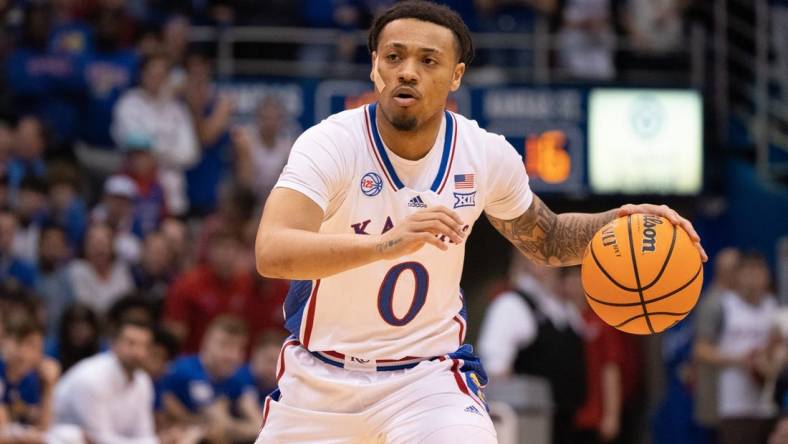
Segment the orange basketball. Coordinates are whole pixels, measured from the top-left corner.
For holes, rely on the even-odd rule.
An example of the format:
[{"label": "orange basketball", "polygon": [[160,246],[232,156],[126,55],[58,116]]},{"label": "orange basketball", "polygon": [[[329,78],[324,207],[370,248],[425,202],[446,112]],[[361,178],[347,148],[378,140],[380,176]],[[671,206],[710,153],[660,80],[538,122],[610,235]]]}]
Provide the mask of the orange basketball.
[{"label": "orange basketball", "polygon": [[587,301],[595,313],[608,324],[620,330],[635,334],[652,334],[662,332],[684,318],[696,304],[700,293],[703,277],[703,265],[698,251],[686,232],[680,227],[659,216],[638,214],[617,219],[600,229],[595,235],[585,252],[582,264],[582,281]]}]

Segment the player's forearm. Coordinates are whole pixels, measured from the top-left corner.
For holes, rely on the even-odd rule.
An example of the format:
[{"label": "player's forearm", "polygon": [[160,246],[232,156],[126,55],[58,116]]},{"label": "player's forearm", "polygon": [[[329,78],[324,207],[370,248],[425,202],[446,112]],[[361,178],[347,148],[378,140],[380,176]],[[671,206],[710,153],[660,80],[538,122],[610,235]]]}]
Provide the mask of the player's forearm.
[{"label": "player's forearm", "polygon": [[303,230],[281,228],[272,233],[258,234],[255,252],[257,269],[260,274],[267,277],[287,279],[301,279],[306,280],[319,279],[355,268],[378,260],[387,247],[383,244],[378,236],[366,236],[351,234],[334,234],[316,233]]},{"label": "player's forearm", "polygon": [[489,217],[493,226],[515,245],[521,252],[535,262],[545,265],[554,266],[565,266],[576,265],[580,263],[585,249],[595,233],[603,226],[614,219],[617,214],[617,210],[612,210],[602,213],[568,213],[557,215],[552,211],[536,195],[530,208],[518,218],[506,221]]}]

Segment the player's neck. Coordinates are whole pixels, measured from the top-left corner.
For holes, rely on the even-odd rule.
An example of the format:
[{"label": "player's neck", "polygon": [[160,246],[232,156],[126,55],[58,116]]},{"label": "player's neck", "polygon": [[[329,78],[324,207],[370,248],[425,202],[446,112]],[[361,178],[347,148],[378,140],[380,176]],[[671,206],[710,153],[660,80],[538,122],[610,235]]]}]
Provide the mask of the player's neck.
[{"label": "player's neck", "polygon": [[380,112],[376,114],[376,121],[379,132],[386,146],[399,157],[409,160],[418,160],[426,156],[434,145],[439,130],[442,122],[443,112],[437,113],[416,130],[410,131],[403,131],[396,129]]}]

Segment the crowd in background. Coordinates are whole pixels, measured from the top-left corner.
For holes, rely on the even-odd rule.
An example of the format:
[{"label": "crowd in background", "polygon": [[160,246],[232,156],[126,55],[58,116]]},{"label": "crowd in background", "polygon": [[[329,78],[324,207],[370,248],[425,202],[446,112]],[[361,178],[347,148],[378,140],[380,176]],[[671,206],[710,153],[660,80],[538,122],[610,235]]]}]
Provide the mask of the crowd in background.
[{"label": "crowd in background", "polygon": [[[148,442],[246,442],[254,439],[261,421],[260,402],[273,387],[277,353],[284,336],[281,308],[289,283],[257,276],[252,249],[260,208],[285,162],[296,133],[277,97],[262,98],[252,119],[238,121],[233,99],[217,91],[212,66],[205,52],[188,44],[189,22],[173,2],[77,1],[0,2],[2,21],[0,92],[0,422],[0,442],[79,442],[84,437],[95,443]],[[196,23],[202,19],[196,11],[187,11]]]}]

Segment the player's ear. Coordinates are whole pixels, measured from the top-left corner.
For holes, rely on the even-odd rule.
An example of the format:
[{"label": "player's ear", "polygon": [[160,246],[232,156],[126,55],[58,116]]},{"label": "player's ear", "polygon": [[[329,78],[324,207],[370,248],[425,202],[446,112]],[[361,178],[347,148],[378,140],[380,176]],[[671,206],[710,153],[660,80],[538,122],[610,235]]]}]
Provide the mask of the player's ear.
[{"label": "player's ear", "polygon": [[458,90],[461,85],[461,81],[465,71],[466,67],[465,63],[459,63],[455,66],[452,78],[450,90],[453,92]]},{"label": "player's ear", "polygon": [[370,74],[369,76],[371,81],[374,83],[375,79],[374,73],[377,68],[376,62],[377,60],[377,53],[376,51],[372,51],[371,56],[371,67]]}]

